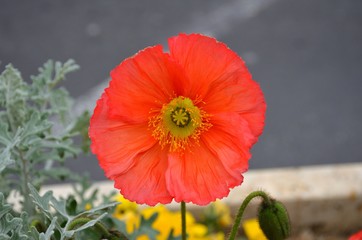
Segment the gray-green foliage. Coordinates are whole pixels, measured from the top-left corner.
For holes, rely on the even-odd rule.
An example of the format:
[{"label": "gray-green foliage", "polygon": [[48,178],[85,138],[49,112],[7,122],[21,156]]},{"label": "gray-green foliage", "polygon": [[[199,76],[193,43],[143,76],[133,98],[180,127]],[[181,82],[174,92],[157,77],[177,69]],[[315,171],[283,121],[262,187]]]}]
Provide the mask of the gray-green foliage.
[{"label": "gray-green foliage", "polygon": [[[22,219],[20,218],[14,218],[11,214],[12,207],[8,204],[5,203],[3,194],[1,192],[0,194],[0,239],[27,239],[20,236],[25,235],[21,233],[21,225]],[[15,237],[15,236],[19,236],[20,237]]]},{"label": "gray-green foliage", "polygon": [[[31,183],[38,188],[49,178],[61,179],[69,175],[69,170],[63,167],[65,160],[70,157],[75,157],[81,149],[74,146],[72,138],[79,134],[74,128],[78,121],[69,117],[72,102],[66,89],[56,86],[65,78],[67,74],[79,68],[72,59],[63,64],[49,60],[39,70],[39,74],[31,77],[31,84],[24,81],[19,71],[10,64],[6,66],[0,77],[0,170],[1,190],[7,197],[11,189],[18,189],[24,198],[24,210],[31,212],[33,208],[29,196],[29,190],[26,183]],[[54,131],[54,126],[62,124],[59,131]]]},{"label": "gray-green foliage", "polygon": [[[88,112],[77,118],[70,118],[70,112],[72,101],[67,91],[63,88],[56,86],[65,78],[67,74],[79,68],[72,59],[62,64],[58,62],[48,61],[39,70],[39,74],[31,77],[31,83],[24,81],[19,71],[10,64],[6,66],[0,77],[0,212],[0,239],[12,239],[16,240],[31,239],[59,239],[72,238],[77,233],[97,225],[107,214],[103,210],[115,204],[102,205],[87,211],[73,210],[69,200],[55,199],[50,191],[43,196],[40,196],[37,191],[48,178],[62,179],[74,176],[64,165],[66,159],[75,157],[81,150],[81,146],[74,146],[73,139],[81,134],[87,141],[87,128],[89,117]],[[6,199],[13,189],[23,198],[21,212],[15,211],[12,206],[6,203]],[[79,219],[88,219],[86,223],[68,228]],[[82,149],[86,152],[88,143],[82,145]]]},{"label": "gray-green foliage", "polygon": [[[46,192],[42,197],[39,194],[33,186],[29,184],[30,192],[32,198],[34,202],[41,211],[44,216],[51,222],[45,234],[46,235],[47,233],[49,237],[53,235],[55,228],[60,234],[59,240],[67,239],[73,237],[77,233],[91,227],[95,226],[103,218],[107,215],[106,211],[100,214],[100,210],[103,210],[112,207],[116,205],[116,203],[105,204],[74,215],[68,214],[67,201],[63,199],[58,200],[54,197],[51,191]],[[55,210],[55,214],[51,209],[51,206]],[[107,230],[105,230],[105,234],[107,234]]]},{"label": "gray-green foliage", "polygon": [[[111,196],[103,196],[102,205],[94,207],[98,197],[98,189],[91,189],[91,185],[87,178],[70,172],[64,165],[67,159],[76,157],[80,151],[88,152],[90,142],[88,136],[89,113],[86,112],[76,118],[70,115],[72,101],[67,91],[57,85],[65,78],[67,74],[79,68],[72,59],[62,64],[58,62],[48,61],[39,70],[39,74],[31,77],[30,83],[24,81],[19,71],[9,64],[0,75],[0,239],[27,240],[100,239],[134,239],[145,234],[154,240],[158,232],[151,227],[157,217],[157,213],[148,219],[142,218],[139,229],[131,234],[128,234],[124,223],[112,217],[111,213],[114,209],[115,203],[110,203]],[[58,179],[74,179],[77,183],[74,187],[74,194],[65,199],[56,199],[50,190],[41,196],[38,192],[41,187],[49,178]],[[6,202],[11,191],[16,191],[22,198],[20,212]],[[76,146],[73,141],[77,137],[82,138],[81,146]],[[90,205],[94,208],[88,210],[86,205]]]}]

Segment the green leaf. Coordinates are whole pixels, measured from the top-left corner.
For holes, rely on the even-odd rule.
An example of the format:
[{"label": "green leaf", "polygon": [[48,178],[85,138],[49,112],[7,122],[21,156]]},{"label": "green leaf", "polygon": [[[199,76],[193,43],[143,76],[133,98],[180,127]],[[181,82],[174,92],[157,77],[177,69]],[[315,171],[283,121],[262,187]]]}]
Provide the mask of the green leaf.
[{"label": "green leaf", "polygon": [[53,218],[52,217],[52,215],[49,210],[50,201],[53,196],[53,195],[52,191],[48,191],[42,196],[40,196],[37,190],[29,183],[28,186],[31,193],[30,194],[30,195],[33,199],[33,201],[42,211],[45,216],[49,219]]},{"label": "green leaf", "polygon": [[69,219],[73,218],[67,213],[66,208],[66,201],[63,199],[58,200],[52,196],[50,201],[54,209],[64,217],[69,220]]},{"label": "green leaf", "polygon": [[71,139],[66,139],[68,140],[60,141],[45,141],[42,143],[43,147],[49,148],[52,149],[61,149],[68,153],[69,153],[75,157],[76,157],[79,152],[79,149],[75,147],[72,146],[73,143]]},{"label": "green leaf", "polygon": [[27,96],[27,92],[23,89],[26,85],[21,76],[20,72],[16,69],[10,64],[8,64],[5,68],[5,69],[0,76],[0,106],[10,105],[8,104],[14,103],[20,100],[24,100],[24,97]]},{"label": "green leaf", "polygon": [[[67,206],[66,201],[62,199],[58,200],[54,197],[51,191],[46,192],[43,196],[40,196],[36,189],[30,184],[28,184],[31,194],[32,199],[33,198],[34,202],[42,211],[42,212],[48,219],[53,221],[54,217],[52,212],[49,209],[50,204],[58,214],[65,218],[66,222],[64,229],[61,225],[54,220],[55,228],[59,231],[61,235],[61,239],[73,237],[72,236],[76,233],[84,230],[93,226],[108,214],[105,212],[99,215],[100,210],[103,210],[108,208],[113,207],[119,203],[117,202],[108,204],[104,204],[84,212],[80,213],[75,216],[71,216],[67,211]],[[97,216],[93,219],[92,219],[80,227],[76,229],[68,230],[67,229],[71,222],[83,216],[87,216],[85,217],[89,218],[93,216]]]},{"label": "green leaf", "polygon": [[76,215],[75,218],[80,217],[83,215],[92,216],[96,214],[99,214],[97,213],[101,210],[104,210],[115,206],[121,203],[117,202],[111,202],[113,203],[104,204],[100,205],[89,210],[87,210],[83,212]]},{"label": "green leaf", "polygon": [[171,230],[167,239],[168,240],[182,240],[182,236],[180,235],[175,237],[174,235],[173,237],[174,229],[171,229]]},{"label": "green leaf", "polygon": [[50,87],[54,87],[61,81],[65,80],[65,75],[71,72],[75,71],[79,69],[79,67],[75,62],[75,61],[71,59],[69,60],[63,64],[60,62],[56,62],[55,65],[55,75],[53,80],[50,85]]},{"label": "green leaf", "polygon": [[73,195],[72,195],[68,196],[68,197],[66,201],[66,210],[69,215],[73,215],[73,216],[77,214],[77,205],[78,205],[76,200]]},{"label": "green leaf", "polygon": [[42,175],[49,177],[53,179],[63,180],[70,176],[73,173],[68,168],[62,167],[54,167],[47,169],[39,170],[39,174]]},{"label": "green leaf", "polygon": [[0,76],[0,106],[5,107],[7,114],[7,122],[8,120],[13,131],[18,125],[22,122],[26,113],[25,104],[28,95],[27,86],[23,80],[19,71],[10,64],[5,67],[5,69]]},{"label": "green leaf", "polygon": [[4,232],[11,236],[9,239],[16,240],[23,240],[28,239],[27,235],[21,232],[21,230],[23,223],[21,218],[14,218],[11,214],[7,213],[5,217],[5,224],[1,224],[1,225],[5,225],[5,228],[2,229]]},{"label": "green leaf", "polygon": [[0,157],[0,173],[7,167],[15,162],[11,157],[11,155],[8,147],[6,148],[1,152]]},{"label": "green leaf", "polygon": [[72,102],[69,96],[69,92],[62,88],[61,89],[57,89],[53,91],[50,98],[50,102],[51,108],[53,113],[55,113],[59,114],[60,119],[63,124],[65,124],[69,117],[69,110],[72,106]]},{"label": "green leaf", "polygon": [[126,224],[126,223],[115,218],[112,218],[112,221],[114,225],[115,225],[117,230],[118,230],[123,234],[129,238],[130,238],[130,237],[127,231]]},{"label": "green leaf", "polygon": [[5,149],[2,149],[2,152],[0,154],[0,174],[2,173],[5,168],[14,163],[15,163],[15,161],[12,156],[11,152],[12,148],[20,142],[20,138],[19,136],[21,133],[20,129],[16,132],[14,138],[11,138],[9,133],[5,130],[4,129],[5,124],[0,124],[0,139],[7,142],[6,147]]},{"label": "green leaf", "polygon": [[52,235],[54,234],[54,230],[56,226],[57,217],[54,217],[52,220],[45,233],[40,233],[39,236],[39,240],[47,240],[51,239]]},{"label": "green leaf", "polygon": [[28,236],[32,239],[36,240],[40,239],[39,234],[39,233],[36,228],[32,226],[30,229],[29,233],[28,231]]},{"label": "green leaf", "polygon": [[2,192],[0,192],[0,219],[2,219],[7,213],[11,211],[12,208],[10,204],[7,204],[6,205],[4,196]]},{"label": "green leaf", "polygon": [[24,139],[28,137],[32,137],[36,136],[41,137],[43,136],[45,132],[49,131],[52,126],[52,123],[51,123],[45,119],[42,119],[41,113],[35,111],[31,113],[30,117],[25,123],[23,127],[23,133],[21,137]]},{"label": "green leaf", "polygon": [[79,69],[79,67],[75,62],[75,61],[71,59],[69,60],[63,64],[57,61],[55,64],[53,60],[48,60],[43,66],[39,68],[39,73],[37,76],[33,76],[30,78],[34,81],[34,85],[37,89],[41,89],[41,87],[46,86],[52,88],[54,88],[59,82],[63,81],[68,73],[75,71]]},{"label": "green leaf", "polygon": [[88,228],[92,227],[103,218],[109,213],[104,213],[102,214],[96,218],[89,221],[85,224],[76,229],[74,229],[75,234],[77,232],[78,232],[82,231]]},{"label": "green leaf", "polygon": [[74,133],[78,132],[81,135],[82,139],[82,149],[84,153],[90,152],[89,151],[91,142],[88,134],[88,130],[90,118],[90,114],[88,111],[84,111],[83,114],[78,117],[74,126],[71,130],[70,133]]},{"label": "green leaf", "polygon": [[13,217],[10,213],[11,209],[12,211],[11,205],[6,203],[2,192],[0,192],[0,239],[19,240],[25,240],[29,239],[27,235],[23,230],[23,219],[18,217]]},{"label": "green leaf", "polygon": [[131,235],[131,239],[135,239],[136,240],[138,236],[144,235],[148,236],[150,240],[155,240],[157,236],[159,233],[159,231],[155,230],[152,226],[153,224],[156,220],[158,216],[158,213],[155,213],[152,215],[147,219],[145,219],[142,215],[141,220],[140,227]]},{"label": "green leaf", "polygon": [[5,146],[11,144],[12,140],[11,142],[12,138],[11,135],[9,131],[9,127],[7,123],[3,122],[0,121],[0,143],[4,144]]}]

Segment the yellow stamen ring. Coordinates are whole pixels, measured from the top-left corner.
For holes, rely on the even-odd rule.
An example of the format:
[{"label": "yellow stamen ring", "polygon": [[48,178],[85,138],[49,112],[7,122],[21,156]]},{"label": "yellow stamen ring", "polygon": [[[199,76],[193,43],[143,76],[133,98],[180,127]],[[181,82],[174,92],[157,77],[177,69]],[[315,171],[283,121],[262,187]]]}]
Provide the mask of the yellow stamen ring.
[{"label": "yellow stamen ring", "polygon": [[169,103],[164,105],[158,114],[149,119],[149,125],[153,130],[152,134],[159,142],[162,148],[169,144],[170,151],[174,152],[184,150],[189,145],[192,140],[197,144],[201,132],[207,131],[212,126],[209,122],[209,116],[195,105],[191,99],[180,96],[171,100]]}]

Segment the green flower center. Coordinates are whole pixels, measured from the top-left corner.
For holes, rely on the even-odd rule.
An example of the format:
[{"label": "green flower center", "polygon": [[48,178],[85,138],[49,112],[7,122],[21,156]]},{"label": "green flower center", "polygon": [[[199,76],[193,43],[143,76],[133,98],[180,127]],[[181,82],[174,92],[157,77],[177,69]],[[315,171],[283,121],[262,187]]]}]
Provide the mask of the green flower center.
[{"label": "green flower center", "polygon": [[183,97],[178,97],[173,99],[173,100],[163,107],[162,111],[163,113],[163,121],[167,131],[173,136],[179,138],[185,138],[193,134],[196,128],[200,126],[202,122],[200,109],[194,105],[191,99]]},{"label": "green flower center", "polygon": [[178,107],[173,111],[172,111],[171,115],[171,119],[176,125],[177,126],[182,128],[188,125],[191,121],[191,117],[189,112],[187,112],[185,108],[182,108]]}]

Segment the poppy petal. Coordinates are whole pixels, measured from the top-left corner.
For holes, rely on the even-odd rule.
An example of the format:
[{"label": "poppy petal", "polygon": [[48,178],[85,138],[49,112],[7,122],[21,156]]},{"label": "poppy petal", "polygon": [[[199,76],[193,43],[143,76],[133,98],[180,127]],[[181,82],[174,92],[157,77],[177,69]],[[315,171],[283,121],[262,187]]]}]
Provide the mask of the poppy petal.
[{"label": "poppy petal", "polygon": [[[234,149],[234,151],[238,153],[239,156],[246,160],[250,158],[250,149],[253,144],[257,141],[257,137],[255,137],[250,128],[249,124],[240,114],[236,113],[219,113],[211,117],[212,129],[204,134],[201,138],[212,148],[219,143],[224,143],[225,147]],[[241,168],[240,170],[245,168],[245,166],[242,162],[238,162]]]},{"label": "poppy petal", "polygon": [[219,114],[212,117],[212,121],[213,125],[212,130],[207,132],[203,135],[202,140],[207,148],[220,160],[223,166],[228,173],[235,178],[238,179],[239,175],[248,170],[248,160],[250,159],[251,155],[249,150],[252,144],[254,144],[257,139],[252,133],[247,122],[239,114],[233,113],[229,113],[225,114]]},{"label": "poppy petal", "polygon": [[227,195],[230,189],[240,184],[243,180],[242,173],[248,170],[248,161],[251,156],[249,150],[251,145],[256,141],[256,137],[251,133],[247,122],[237,113],[224,113],[213,116],[210,121],[214,124],[211,129],[203,134],[200,141],[200,145],[183,154],[171,154],[169,160],[169,168],[166,173],[167,177],[168,188],[171,194],[174,195],[176,201],[181,200],[203,205]]},{"label": "poppy petal", "polygon": [[115,183],[115,187],[121,190],[122,195],[126,198],[139,204],[147,204],[152,206],[158,203],[166,204],[171,202],[173,197],[169,193],[166,187],[165,172],[167,168],[167,150],[161,149],[159,145],[156,144],[150,149],[144,152],[139,153],[134,159],[134,163],[128,171],[113,177]]},{"label": "poppy petal", "polygon": [[263,94],[258,83],[249,79],[243,78],[236,73],[232,78],[236,78],[235,84],[231,81],[214,81],[214,91],[208,93],[204,99],[205,103],[204,110],[213,115],[214,114],[230,112],[235,112],[240,114],[248,123],[251,130],[255,137],[259,136],[262,132],[264,125],[266,106]]},{"label": "poppy petal", "polygon": [[248,122],[252,131],[255,136],[259,136],[262,132],[264,125],[265,112],[266,108],[264,97],[259,85],[253,80],[243,60],[234,52],[224,44],[216,41],[215,39],[197,34],[186,35],[181,33],[180,35],[169,39],[170,53],[172,58],[176,59],[185,70],[190,81],[190,85],[185,85],[186,90],[192,97],[201,98],[205,104],[204,110],[211,114],[219,112],[226,112],[233,111],[240,112]]},{"label": "poppy petal", "polygon": [[110,87],[106,90],[109,98],[109,106],[112,114],[121,116],[128,121],[132,123],[148,122],[150,110],[160,108],[163,103],[170,101],[174,95],[182,94],[180,84],[185,81],[183,71],[176,63],[171,60],[168,54],[162,52],[162,45],[147,48],[134,56],[125,60],[111,72],[111,78]]},{"label": "poppy petal", "polygon": [[122,173],[130,168],[134,163],[134,159],[136,155],[149,149],[154,145],[156,141],[154,138],[147,134],[147,125],[135,125],[125,124],[120,118],[112,117],[109,114],[108,98],[105,92],[98,101],[92,117],[90,121],[89,135],[92,142],[91,147],[93,153],[97,155],[100,165],[104,170],[108,178],[113,176],[113,175]]},{"label": "poppy petal", "polygon": [[244,77],[250,78],[250,74],[246,68],[244,63],[238,55],[227,47],[224,43],[218,42],[213,38],[197,34],[192,34],[188,35],[183,34],[170,38],[168,40],[171,57],[179,63],[185,71],[190,81],[190,85],[185,85],[186,91],[192,99],[198,96],[202,98],[210,91],[214,91],[213,86],[213,82],[219,79],[228,80],[229,77],[236,73],[240,74]]},{"label": "poppy petal", "polygon": [[200,142],[200,146],[182,154],[176,153],[170,153],[168,160],[169,165],[166,174],[167,187],[170,193],[174,198],[178,202],[182,201],[189,202],[200,205],[205,205],[217,199],[227,196],[231,188],[242,183],[243,178],[241,174],[235,175],[236,174],[231,175],[224,167],[218,156],[211,151],[203,142]]}]

